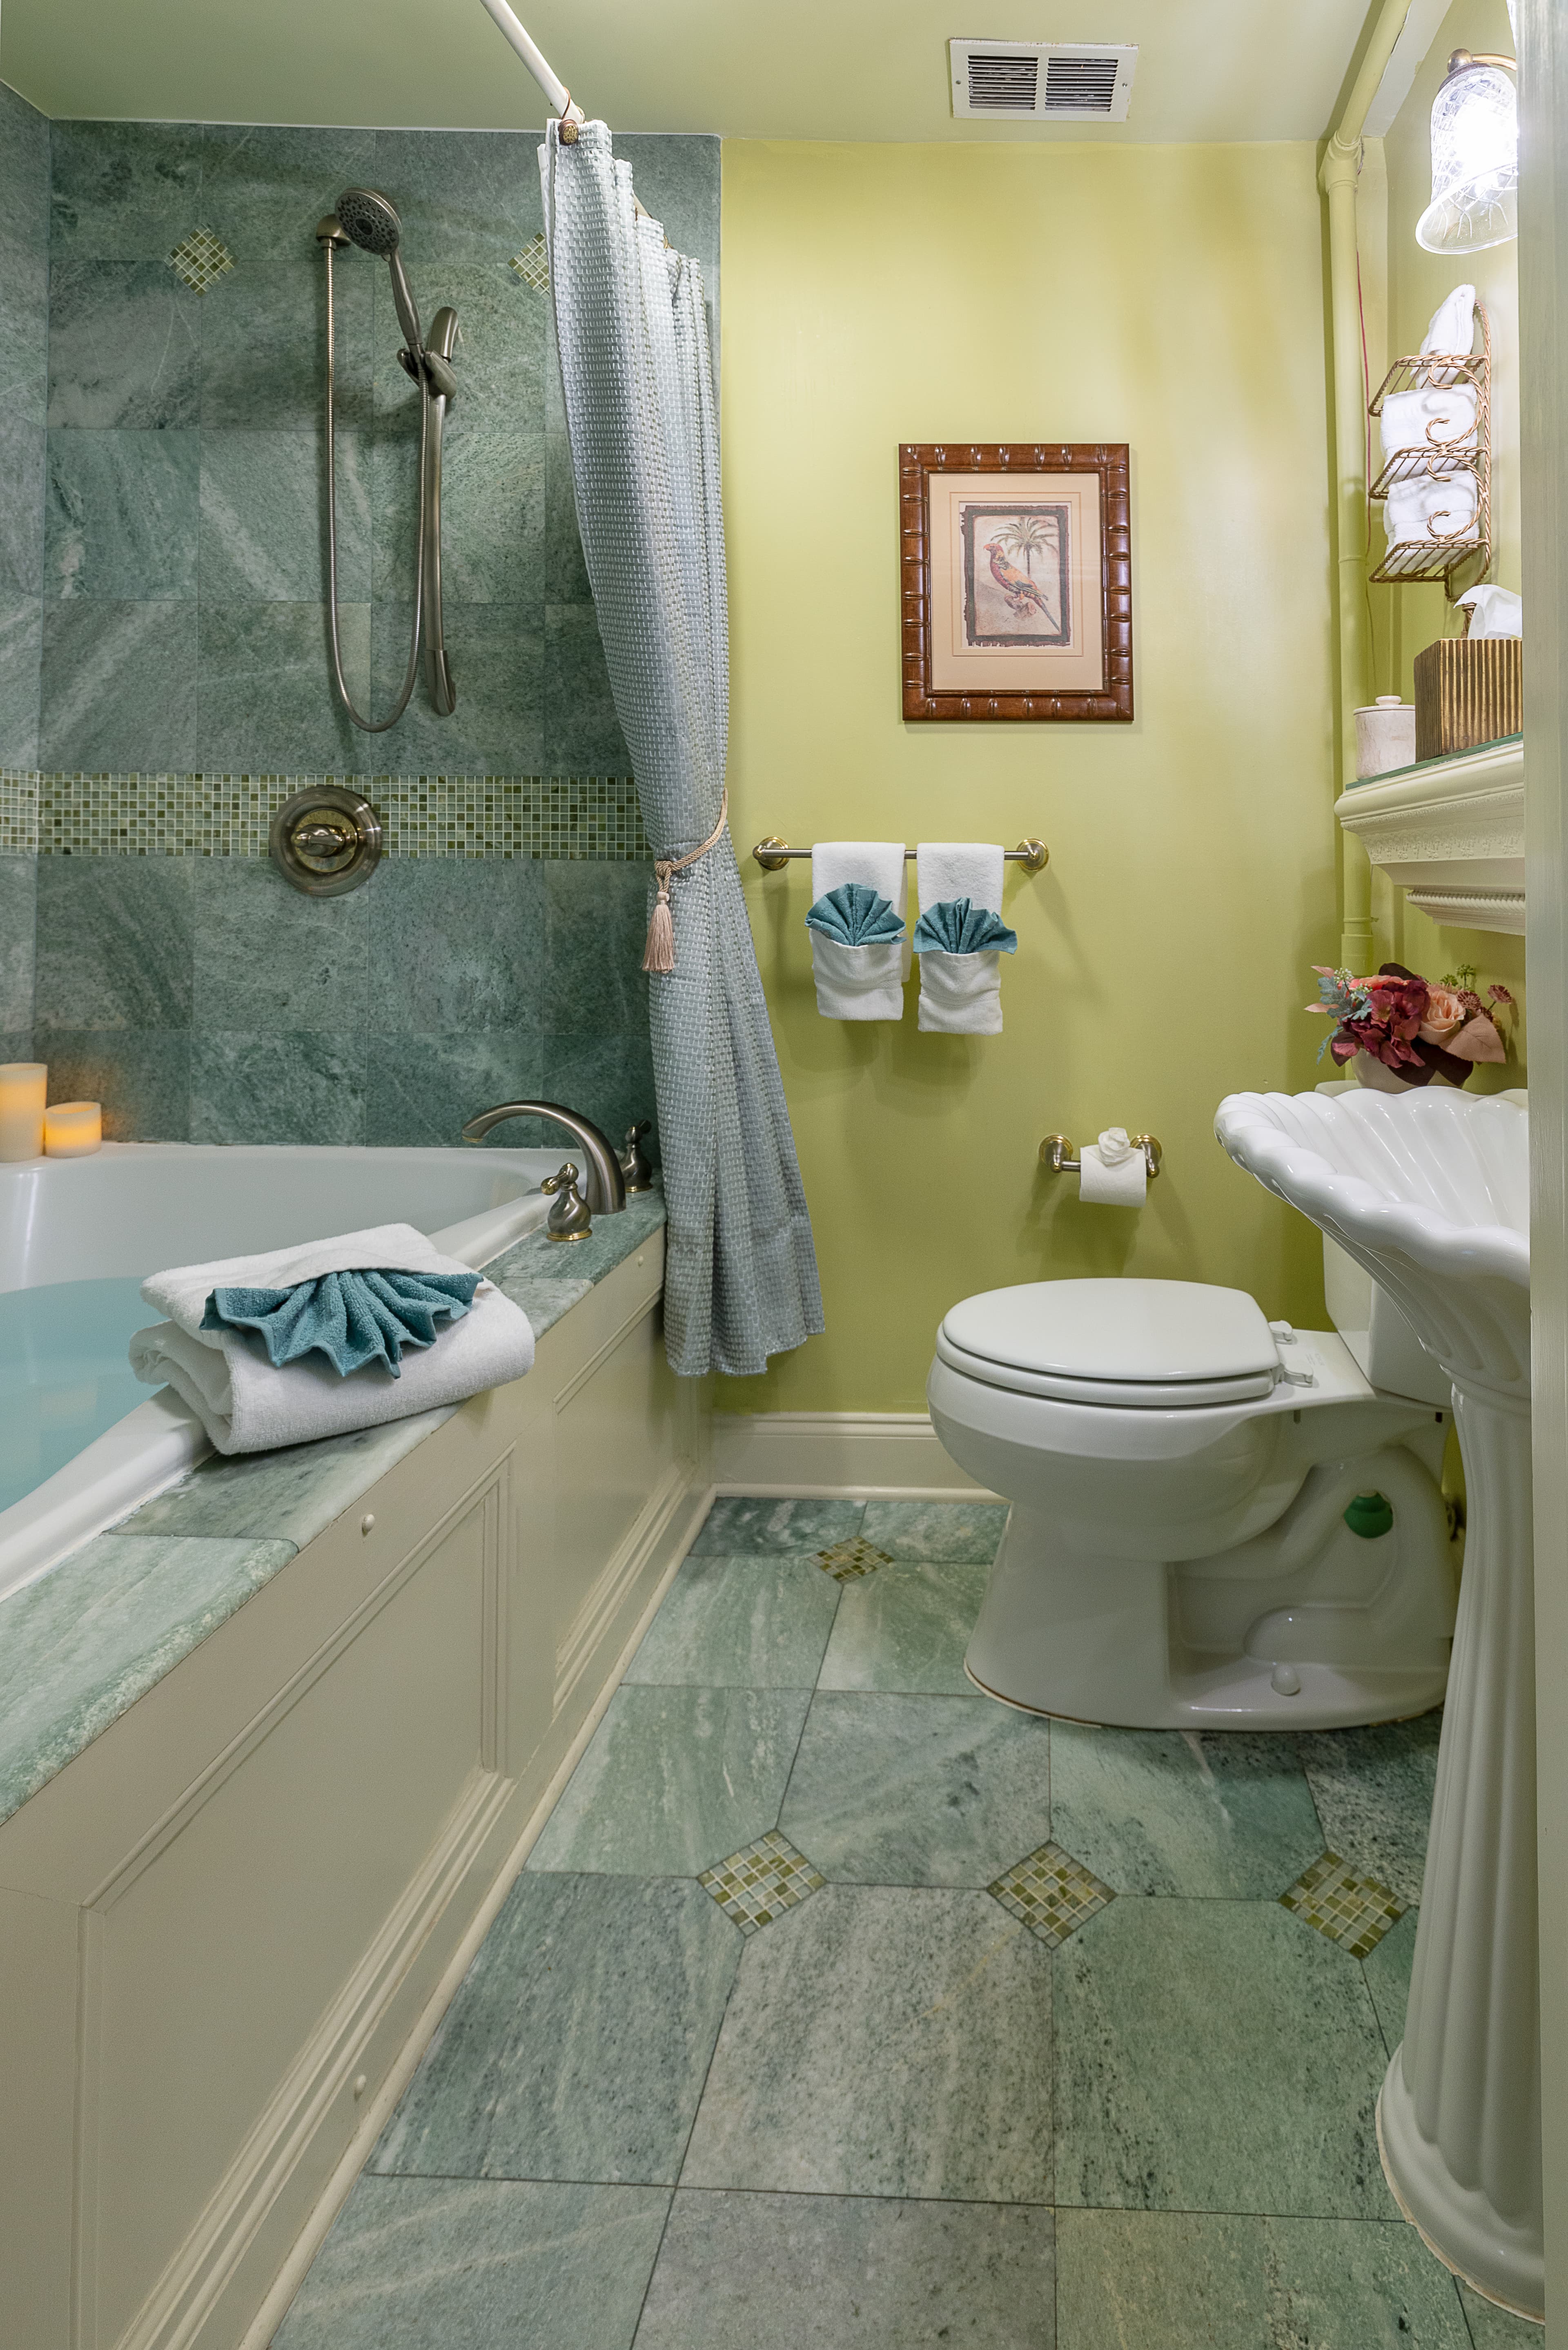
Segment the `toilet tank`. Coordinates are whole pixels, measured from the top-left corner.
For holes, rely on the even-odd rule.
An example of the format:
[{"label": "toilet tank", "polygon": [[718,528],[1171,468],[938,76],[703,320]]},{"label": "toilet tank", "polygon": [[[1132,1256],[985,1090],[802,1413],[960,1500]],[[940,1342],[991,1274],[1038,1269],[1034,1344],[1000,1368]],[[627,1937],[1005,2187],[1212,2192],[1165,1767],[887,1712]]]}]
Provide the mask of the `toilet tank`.
[{"label": "toilet tank", "polygon": [[1451,1408],[1451,1385],[1437,1360],[1425,1348],[1404,1313],[1377,1281],[1325,1233],[1323,1240],[1325,1297],[1330,1318],[1370,1384],[1380,1390],[1426,1402],[1446,1410]]}]

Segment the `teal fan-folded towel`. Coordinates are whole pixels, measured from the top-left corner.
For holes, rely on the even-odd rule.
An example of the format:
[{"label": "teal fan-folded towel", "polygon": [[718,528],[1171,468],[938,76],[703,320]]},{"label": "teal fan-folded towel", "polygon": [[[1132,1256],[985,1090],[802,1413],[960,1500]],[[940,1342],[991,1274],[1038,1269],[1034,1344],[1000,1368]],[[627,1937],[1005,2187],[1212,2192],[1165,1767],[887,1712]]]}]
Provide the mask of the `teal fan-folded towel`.
[{"label": "teal fan-folded towel", "polygon": [[940,902],[921,910],[912,940],[916,952],[940,951],[948,953],[1014,952],[1017,945],[1017,933],[1004,924],[995,911],[975,905],[966,896]]},{"label": "teal fan-folded towel", "polygon": [[904,937],[905,923],[887,898],[866,884],[850,881],[817,899],[805,916],[806,928],[839,943],[852,946],[879,944]]},{"label": "teal fan-folded towel", "polygon": [[216,1286],[209,1296],[200,1326],[205,1330],[232,1328],[254,1332],[262,1340],[269,1361],[275,1368],[314,1354],[322,1356],[340,1378],[377,1362],[398,1378],[403,1347],[426,1348],[434,1343],[440,1320],[457,1321],[467,1315],[481,1278],[477,1274],[418,1273],[375,1268],[331,1272],[285,1288]]}]

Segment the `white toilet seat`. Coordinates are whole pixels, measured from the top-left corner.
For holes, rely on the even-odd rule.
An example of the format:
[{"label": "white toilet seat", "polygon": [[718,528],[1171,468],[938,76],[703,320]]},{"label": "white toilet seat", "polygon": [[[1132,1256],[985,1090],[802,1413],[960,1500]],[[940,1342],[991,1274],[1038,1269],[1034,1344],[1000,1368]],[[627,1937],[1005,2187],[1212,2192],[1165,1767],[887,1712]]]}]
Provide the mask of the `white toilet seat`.
[{"label": "white toilet seat", "polygon": [[956,1372],[1007,1391],[1105,1408],[1171,1410],[1245,1403],[1271,1396],[1282,1375],[1277,1343],[1257,1303],[1246,1292],[1168,1280],[1085,1279],[1022,1284],[980,1294],[950,1310],[937,1336],[937,1357]]}]

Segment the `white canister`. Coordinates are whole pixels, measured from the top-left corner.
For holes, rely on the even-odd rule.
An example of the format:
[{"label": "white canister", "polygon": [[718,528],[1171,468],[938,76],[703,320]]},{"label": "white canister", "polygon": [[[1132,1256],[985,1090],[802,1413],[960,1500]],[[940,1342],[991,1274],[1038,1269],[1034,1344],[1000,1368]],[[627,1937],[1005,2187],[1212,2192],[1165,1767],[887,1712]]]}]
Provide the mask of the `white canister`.
[{"label": "white canister", "polygon": [[1358,781],[1416,764],[1416,712],[1413,704],[1404,704],[1397,695],[1378,696],[1374,704],[1355,710]]}]

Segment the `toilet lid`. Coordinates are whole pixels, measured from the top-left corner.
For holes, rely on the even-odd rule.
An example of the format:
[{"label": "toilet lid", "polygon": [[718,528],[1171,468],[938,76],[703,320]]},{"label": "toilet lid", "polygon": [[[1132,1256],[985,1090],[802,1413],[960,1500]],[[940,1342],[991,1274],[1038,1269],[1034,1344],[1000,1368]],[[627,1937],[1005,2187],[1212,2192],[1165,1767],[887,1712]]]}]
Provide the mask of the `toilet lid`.
[{"label": "toilet lid", "polygon": [[1279,1371],[1275,1338],[1258,1303],[1244,1291],[1179,1281],[1128,1278],[1068,1280],[1016,1285],[977,1295],[954,1306],[944,1318],[940,1336],[970,1359],[1050,1380],[1120,1387],[1199,1385],[1212,1388],[1244,1382],[1249,1392],[1265,1392]]}]

